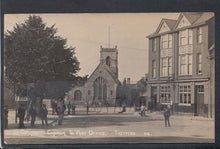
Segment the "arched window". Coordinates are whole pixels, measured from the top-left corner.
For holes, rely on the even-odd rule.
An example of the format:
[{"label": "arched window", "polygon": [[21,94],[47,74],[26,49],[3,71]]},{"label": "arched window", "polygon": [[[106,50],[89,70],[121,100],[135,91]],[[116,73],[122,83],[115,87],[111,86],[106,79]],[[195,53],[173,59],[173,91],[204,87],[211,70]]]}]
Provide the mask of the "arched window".
[{"label": "arched window", "polygon": [[98,77],[94,82],[93,86],[94,88],[94,99],[107,99],[107,84],[106,80],[101,77]]},{"label": "arched window", "polygon": [[82,96],[82,94],[80,90],[76,90],[74,93],[74,100],[79,101],[81,100]]},{"label": "arched window", "polygon": [[110,57],[108,57],[110,56],[106,57],[106,66],[107,64],[110,68]]}]

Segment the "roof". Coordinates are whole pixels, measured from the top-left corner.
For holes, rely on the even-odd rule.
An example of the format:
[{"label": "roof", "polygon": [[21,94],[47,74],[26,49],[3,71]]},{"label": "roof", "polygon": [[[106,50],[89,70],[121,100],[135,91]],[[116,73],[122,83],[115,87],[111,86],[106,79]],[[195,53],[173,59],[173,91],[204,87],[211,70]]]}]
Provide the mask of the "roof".
[{"label": "roof", "polygon": [[[202,24],[214,17],[214,13],[209,12],[199,13],[185,12],[187,13],[180,13],[180,14],[177,20],[166,19],[162,19],[156,31],[156,32],[153,33],[147,36],[147,38],[155,37],[156,36],[162,34],[157,32],[158,30],[161,26],[163,21],[166,22],[166,23],[171,30],[171,31],[168,32],[172,32],[180,30],[176,28],[179,23],[181,20],[183,16],[185,16],[187,20],[191,23],[191,25],[187,27],[190,27]],[[164,33],[166,33],[165,31]]]},{"label": "roof", "polygon": [[118,85],[119,81],[117,78],[115,73],[111,71],[111,70],[105,63],[101,64],[103,63],[99,63],[99,64],[93,72],[89,77],[88,80],[90,80],[90,79],[93,75],[98,69],[100,67],[104,65],[104,67],[102,67],[103,69],[107,71],[114,81],[115,81]]},{"label": "roof", "polygon": [[170,30],[172,30],[176,23],[176,20],[168,19],[163,18],[161,21],[154,34],[158,33],[162,26],[164,22],[165,22]]},{"label": "roof", "polygon": [[182,13],[191,24],[193,24],[201,15],[201,13]]},{"label": "roof", "polygon": [[168,19],[164,19],[164,20],[170,29],[172,30],[175,25],[177,21],[177,20]]},{"label": "roof", "polygon": [[212,18],[214,17],[214,13],[203,13],[200,18],[196,20],[194,24],[199,24],[211,19]]}]

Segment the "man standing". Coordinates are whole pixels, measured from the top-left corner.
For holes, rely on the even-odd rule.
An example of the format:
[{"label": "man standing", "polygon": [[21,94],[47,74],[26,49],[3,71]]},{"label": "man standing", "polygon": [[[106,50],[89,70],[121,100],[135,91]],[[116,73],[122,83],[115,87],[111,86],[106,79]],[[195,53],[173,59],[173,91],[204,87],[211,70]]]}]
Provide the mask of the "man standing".
[{"label": "man standing", "polygon": [[34,127],[35,125],[36,114],[36,110],[34,106],[32,104],[29,112],[29,113],[31,117],[31,127]]},{"label": "man standing", "polygon": [[57,104],[57,112],[59,117],[58,118],[58,125],[62,125],[63,115],[64,117],[64,113],[66,106],[65,108],[64,100],[62,99],[60,99]]},{"label": "man standing", "polygon": [[41,110],[42,118],[42,127],[44,124],[44,120],[45,122],[45,124],[48,125],[47,121],[47,117],[48,111],[46,107],[46,104],[43,104],[42,111]]},{"label": "man standing", "polygon": [[164,111],[165,125],[165,127],[167,127],[167,123],[170,128],[170,123],[169,119],[170,115],[170,108],[168,107],[166,107]]},{"label": "man standing", "polygon": [[8,127],[8,109],[7,104],[4,108],[4,129],[7,129]]},{"label": "man standing", "polygon": [[25,113],[25,109],[23,104],[22,103],[19,107],[18,111],[18,115],[17,115],[19,118],[19,124],[18,128],[24,128],[24,121]]},{"label": "man standing", "polygon": [[68,115],[70,115],[70,111],[71,107],[70,100],[67,106],[68,108]]}]

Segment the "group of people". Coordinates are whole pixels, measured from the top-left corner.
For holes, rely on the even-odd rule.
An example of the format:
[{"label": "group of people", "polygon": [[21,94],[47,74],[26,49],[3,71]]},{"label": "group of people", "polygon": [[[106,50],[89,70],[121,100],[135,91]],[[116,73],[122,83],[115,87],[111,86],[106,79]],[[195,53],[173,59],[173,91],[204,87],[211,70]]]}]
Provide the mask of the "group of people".
[{"label": "group of people", "polygon": [[[51,100],[52,114],[52,115],[57,114],[57,107],[60,107],[56,105],[60,104],[61,100],[58,100],[57,103],[53,100]],[[67,105],[68,111],[68,115],[70,115],[71,113],[70,114],[71,110],[72,109],[72,115],[76,114],[75,113],[75,108],[76,108],[75,104],[71,104],[70,101]],[[63,104],[64,104],[64,100],[62,99]],[[66,110],[66,107],[65,108]]]},{"label": "group of people", "polygon": [[[18,128],[25,128],[24,124],[24,120],[31,121],[30,126],[33,127],[35,126],[36,117],[38,116],[40,117],[42,122],[42,126],[46,125],[47,127],[48,125],[47,117],[48,113],[48,112],[46,104],[42,104],[42,107],[40,109],[38,108],[31,102],[29,105],[27,112],[27,116],[25,118],[26,109],[24,104],[21,104],[18,109],[16,116],[17,117],[19,118],[19,123]],[[52,105],[52,110],[53,108],[52,114],[55,114],[55,112],[58,116],[58,125],[61,125],[64,115],[65,109],[66,111],[66,106],[64,102],[64,99],[59,99],[56,104],[56,108],[54,110],[53,107],[55,105]],[[69,102],[68,107],[68,114],[70,114],[70,109]],[[74,112],[75,114],[75,109]]]},{"label": "group of people", "polygon": [[[171,127],[170,122],[171,108],[170,104],[169,106],[168,104],[165,108],[164,106],[163,114],[165,122],[165,127]],[[140,108],[140,113],[139,111],[140,116],[144,117],[145,115],[146,117],[145,111],[147,111],[147,109],[146,109],[144,104],[142,104]]]},{"label": "group of people", "polygon": [[[18,128],[25,128],[24,124],[24,120],[30,121],[29,120],[31,117],[31,127],[34,127],[35,126],[35,122],[37,114],[37,108],[31,104],[28,110],[28,113],[25,119],[25,111],[26,113],[25,105],[23,104],[21,104],[18,109],[18,111],[16,115],[19,119],[19,123]],[[47,120],[48,111],[46,105],[47,104],[43,104],[40,110],[40,116],[42,121],[42,125],[44,125],[44,122],[47,126],[48,125]]]}]

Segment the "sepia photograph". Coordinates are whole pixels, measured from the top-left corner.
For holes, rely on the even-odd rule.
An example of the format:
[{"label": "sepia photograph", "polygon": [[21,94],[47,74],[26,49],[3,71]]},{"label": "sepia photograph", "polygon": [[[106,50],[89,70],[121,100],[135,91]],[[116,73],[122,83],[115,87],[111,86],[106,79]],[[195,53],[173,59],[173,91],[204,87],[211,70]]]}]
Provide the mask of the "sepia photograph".
[{"label": "sepia photograph", "polygon": [[152,13],[36,13],[14,14],[4,14],[4,68],[3,131],[5,145],[24,144],[80,144],[133,143],[215,143],[215,12],[186,12]]}]

